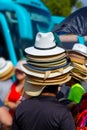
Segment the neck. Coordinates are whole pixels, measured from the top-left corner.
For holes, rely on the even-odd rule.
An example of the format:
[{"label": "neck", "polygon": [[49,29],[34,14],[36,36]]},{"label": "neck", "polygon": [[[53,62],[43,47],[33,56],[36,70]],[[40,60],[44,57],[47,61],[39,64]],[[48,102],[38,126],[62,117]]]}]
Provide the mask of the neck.
[{"label": "neck", "polygon": [[56,96],[56,94],[54,93],[45,92],[40,95],[47,96]]}]

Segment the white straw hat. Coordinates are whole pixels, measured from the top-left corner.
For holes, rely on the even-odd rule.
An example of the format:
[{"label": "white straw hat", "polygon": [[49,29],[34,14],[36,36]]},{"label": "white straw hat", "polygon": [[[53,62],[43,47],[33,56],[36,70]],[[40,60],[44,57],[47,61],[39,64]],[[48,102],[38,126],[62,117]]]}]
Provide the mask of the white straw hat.
[{"label": "white straw hat", "polygon": [[72,46],[74,47],[70,50],[66,50],[69,52],[73,52],[71,53],[77,52],[77,53],[87,57],[87,47],[85,45],[78,43],[76,43]]},{"label": "white straw hat", "polygon": [[25,51],[27,54],[35,56],[48,56],[60,54],[66,51],[62,48],[57,46],[56,42],[55,41],[54,36],[52,32],[44,33],[38,32],[36,36],[35,43],[33,47],[26,48]]}]

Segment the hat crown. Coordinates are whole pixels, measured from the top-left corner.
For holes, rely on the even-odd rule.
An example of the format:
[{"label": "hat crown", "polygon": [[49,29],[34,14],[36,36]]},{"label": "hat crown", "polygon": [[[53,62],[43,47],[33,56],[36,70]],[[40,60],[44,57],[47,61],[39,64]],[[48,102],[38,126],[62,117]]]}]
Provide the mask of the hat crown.
[{"label": "hat crown", "polygon": [[38,32],[40,33],[37,33],[35,41],[35,47],[39,49],[48,49],[53,48],[57,45],[56,44],[54,40],[54,36],[52,32],[44,33]]},{"label": "hat crown", "polygon": [[4,67],[6,64],[6,60],[4,58],[0,58],[0,69]]},{"label": "hat crown", "polygon": [[86,46],[82,44],[77,43],[75,44],[74,45],[72,49],[73,50],[80,51],[78,52],[85,53],[87,56],[87,47]]}]

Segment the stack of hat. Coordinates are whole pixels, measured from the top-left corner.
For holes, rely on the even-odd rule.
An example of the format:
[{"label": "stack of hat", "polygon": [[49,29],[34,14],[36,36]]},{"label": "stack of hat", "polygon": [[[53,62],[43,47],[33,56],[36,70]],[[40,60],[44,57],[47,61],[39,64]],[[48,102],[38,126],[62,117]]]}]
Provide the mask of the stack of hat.
[{"label": "stack of hat", "polygon": [[20,59],[17,63],[15,67],[15,70],[19,70],[22,71],[22,70],[21,66],[26,63],[26,60],[24,59]]},{"label": "stack of hat", "polygon": [[14,73],[14,67],[11,61],[7,60],[5,60],[5,59],[1,57],[0,60],[0,81],[6,80],[10,78],[11,78],[11,77]]},{"label": "stack of hat", "polygon": [[[23,71],[27,74],[25,81],[25,85],[24,86],[26,93],[27,93],[32,96],[32,95],[35,96],[40,94],[40,93],[46,85],[59,85],[64,83],[70,80],[71,78],[70,73],[69,75],[70,70],[74,67],[72,67],[70,62],[69,59],[67,59],[65,50],[62,48],[57,46],[55,41],[54,36],[52,32],[44,33],[39,33],[41,32],[37,33],[35,41],[35,45],[32,47],[27,48],[25,49],[27,61],[27,63],[22,66],[21,66]],[[32,89],[34,90],[31,90]]]},{"label": "stack of hat", "polygon": [[73,77],[78,79],[79,80],[86,80],[87,78],[87,47],[85,45],[78,43],[76,43],[76,45],[75,43],[72,49],[73,50],[67,50],[68,54],[68,55],[70,58],[72,62],[74,67],[71,72],[71,73]]}]

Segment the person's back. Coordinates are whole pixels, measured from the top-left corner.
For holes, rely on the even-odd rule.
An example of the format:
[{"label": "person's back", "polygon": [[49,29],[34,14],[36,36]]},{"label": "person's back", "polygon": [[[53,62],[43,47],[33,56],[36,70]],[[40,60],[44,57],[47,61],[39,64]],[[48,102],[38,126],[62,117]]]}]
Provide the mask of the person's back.
[{"label": "person's back", "polygon": [[5,98],[4,103],[9,109],[9,112],[13,118],[14,114],[14,112],[16,108],[20,103],[20,99],[22,94],[23,91],[24,93],[24,87],[23,89],[24,85],[24,80],[26,75],[25,74],[21,69],[21,65],[27,62],[24,61],[26,60],[20,60],[17,64],[15,68],[15,73],[16,81],[14,82],[13,83],[11,86],[9,91]]},{"label": "person's back", "polygon": [[[54,129],[57,130],[74,130],[75,128],[73,119],[71,114],[66,107],[58,103],[57,99],[55,97],[47,96],[39,96],[41,97],[37,97],[29,99],[28,99],[22,103],[21,103],[16,111],[14,121],[16,117],[16,120],[17,124],[14,123],[13,126],[12,130],[24,130],[24,129],[29,130],[51,130],[49,129],[54,130]],[[19,125],[19,128],[17,129],[17,128]],[[18,124],[18,126],[16,125]]]}]

